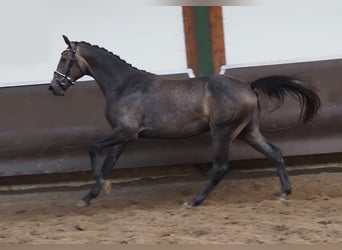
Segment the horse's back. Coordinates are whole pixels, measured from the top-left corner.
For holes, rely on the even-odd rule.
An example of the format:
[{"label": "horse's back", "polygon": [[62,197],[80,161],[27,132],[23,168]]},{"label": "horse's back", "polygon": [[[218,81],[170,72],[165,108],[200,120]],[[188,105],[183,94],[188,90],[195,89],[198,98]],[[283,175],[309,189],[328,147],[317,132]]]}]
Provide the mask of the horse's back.
[{"label": "horse's back", "polygon": [[212,76],[205,76],[194,78],[179,80],[157,80],[155,84],[156,87],[152,90],[153,94],[158,100],[155,99],[155,103],[159,103],[158,110],[170,111],[174,109],[178,114],[182,113],[184,117],[190,118],[194,115],[204,117],[208,117],[208,120],[216,119],[216,116],[223,117],[230,117],[237,116],[237,113],[243,115],[245,110],[247,114],[255,109],[257,105],[257,97],[254,91],[251,89],[250,84],[246,83],[234,78],[221,75],[214,75]]}]

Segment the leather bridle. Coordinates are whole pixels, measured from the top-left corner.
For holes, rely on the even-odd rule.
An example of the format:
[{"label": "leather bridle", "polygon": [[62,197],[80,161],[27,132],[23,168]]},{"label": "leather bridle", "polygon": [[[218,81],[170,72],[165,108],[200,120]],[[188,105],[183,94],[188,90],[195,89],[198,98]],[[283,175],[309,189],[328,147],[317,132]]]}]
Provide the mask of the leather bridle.
[{"label": "leather bridle", "polygon": [[76,54],[76,49],[78,48],[72,48],[68,50],[71,51],[72,55],[71,59],[69,59],[69,65],[68,65],[66,73],[64,74],[56,70],[55,72],[54,70],[54,75],[58,84],[62,87],[64,87],[68,85],[75,85],[76,81],[72,81],[70,77],[68,76],[73,65],[74,65],[75,62],[83,75],[85,74],[81,68],[77,61]]}]

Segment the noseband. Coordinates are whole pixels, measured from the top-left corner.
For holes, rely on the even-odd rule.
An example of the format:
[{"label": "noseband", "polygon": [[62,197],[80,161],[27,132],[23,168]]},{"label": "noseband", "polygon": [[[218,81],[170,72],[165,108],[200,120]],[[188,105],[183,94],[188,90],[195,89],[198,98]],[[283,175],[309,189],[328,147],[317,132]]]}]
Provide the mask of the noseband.
[{"label": "noseband", "polygon": [[81,68],[77,62],[76,55],[76,49],[78,48],[73,48],[69,50],[72,52],[72,58],[70,59],[68,67],[66,73],[64,74],[56,70],[55,72],[54,70],[54,75],[58,84],[62,86],[62,87],[68,85],[66,84],[75,85],[75,81],[72,81],[70,77],[68,76],[73,65],[76,62],[81,72],[84,74],[84,73]]}]

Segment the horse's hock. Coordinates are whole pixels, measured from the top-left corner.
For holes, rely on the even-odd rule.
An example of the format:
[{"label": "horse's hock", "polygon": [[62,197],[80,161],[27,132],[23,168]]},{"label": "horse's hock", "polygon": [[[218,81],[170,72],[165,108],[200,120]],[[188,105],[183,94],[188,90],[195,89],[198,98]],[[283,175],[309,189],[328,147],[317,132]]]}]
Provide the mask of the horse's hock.
[{"label": "horse's hock", "polygon": [[[64,97],[56,97],[49,94],[47,85],[16,87],[0,89],[0,112],[3,118],[0,124],[0,176],[36,174],[90,170],[88,150],[91,141],[108,133],[110,129],[104,116],[104,99],[97,85],[92,82],[79,83],[77,88],[71,88]],[[249,82],[250,81],[265,76],[277,74],[286,75],[296,75],[310,78],[318,89],[322,102],[322,106],[318,116],[310,124],[302,125],[297,123],[298,115],[298,104],[290,98],[286,99],[285,104],[279,109],[269,113],[276,105],[270,106],[261,102],[263,112],[262,117],[262,131],[266,137],[282,149],[284,156],[311,155],[334,153],[341,153],[342,145],[342,100],[340,96],[342,89],[340,72],[342,65],[342,60],[323,61],[232,69],[225,73]],[[152,166],[211,162],[211,138],[205,134],[200,136],[187,139],[171,140],[139,140],[130,144],[121,157],[117,164],[117,168]],[[233,146],[230,159],[233,160],[263,158],[250,147],[236,141]]]}]

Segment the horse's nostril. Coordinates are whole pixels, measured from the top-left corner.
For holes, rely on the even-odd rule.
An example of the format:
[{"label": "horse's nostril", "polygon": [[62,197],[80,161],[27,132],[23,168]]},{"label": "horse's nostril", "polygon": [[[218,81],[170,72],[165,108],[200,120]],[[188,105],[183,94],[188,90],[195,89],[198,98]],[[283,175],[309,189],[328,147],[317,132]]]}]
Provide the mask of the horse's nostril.
[{"label": "horse's nostril", "polygon": [[48,90],[49,89],[51,92],[53,90],[52,86],[49,86]]}]

